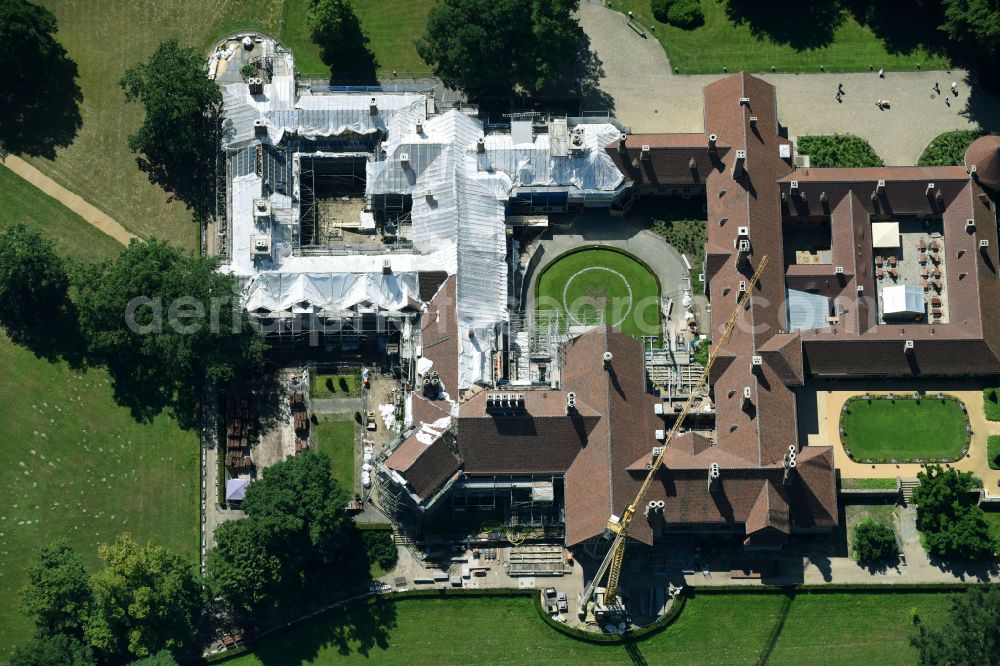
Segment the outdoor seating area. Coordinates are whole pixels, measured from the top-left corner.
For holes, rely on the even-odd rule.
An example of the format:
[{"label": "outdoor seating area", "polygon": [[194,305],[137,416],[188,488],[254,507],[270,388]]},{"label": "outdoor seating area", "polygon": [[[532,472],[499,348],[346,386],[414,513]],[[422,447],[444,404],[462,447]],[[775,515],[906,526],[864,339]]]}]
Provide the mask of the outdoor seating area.
[{"label": "outdoor seating area", "polygon": [[231,395],[227,398],[226,411],[226,449],[225,464],[229,470],[237,472],[248,472],[254,467],[250,452],[252,441],[256,434],[257,423],[255,409],[252,402],[246,394],[238,395]]},{"label": "outdoor seating area", "polygon": [[[888,222],[874,222],[872,231],[875,274],[879,296],[879,308],[880,324],[902,318],[930,323],[948,323],[947,292],[944,265],[945,246],[943,234],[943,226],[940,221],[911,219]],[[916,286],[924,295],[924,309],[919,312],[911,305],[903,311],[895,311],[886,307],[886,295],[896,286]]]}]

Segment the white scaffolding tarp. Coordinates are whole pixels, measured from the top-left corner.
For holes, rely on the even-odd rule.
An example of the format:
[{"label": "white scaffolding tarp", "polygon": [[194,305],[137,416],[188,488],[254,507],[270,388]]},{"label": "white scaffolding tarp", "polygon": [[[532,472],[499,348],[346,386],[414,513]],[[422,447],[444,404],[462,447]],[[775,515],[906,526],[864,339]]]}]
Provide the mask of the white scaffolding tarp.
[{"label": "white scaffolding tarp", "polygon": [[922,315],[925,311],[925,303],[923,290],[920,286],[908,285],[896,285],[882,288],[882,310],[884,316]]},{"label": "white scaffolding tarp", "polygon": [[313,313],[334,315],[349,310],[356,312],[398,311],[408,307],[413,308],[419,306],[418,276],[414,273],[384,274],[276,273],[265,272],[257,275],[248,285],[245,306],[249,312],[262,315],[285,311],[295,314]]}]

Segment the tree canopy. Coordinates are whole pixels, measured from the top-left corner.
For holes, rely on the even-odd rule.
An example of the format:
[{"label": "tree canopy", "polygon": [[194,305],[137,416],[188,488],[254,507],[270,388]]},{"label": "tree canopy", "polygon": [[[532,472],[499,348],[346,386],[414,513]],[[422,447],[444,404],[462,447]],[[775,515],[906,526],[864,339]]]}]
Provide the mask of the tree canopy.
[{"label": "tree canopy", "polygon": [[262,366],[264,345],[261,336],[252,329],[239,302],[236,278],[217,272],[218,259],[194,257],[165,242],[153,239],[148,242],[134,241],[114,260],[91,268],[79,281],[80,328],[88,341],[88,351],[92,359],[106,365],[112,377],[116,400],[132,409],[135,418],[146,419],[169,407],[184,427],[194,425],[197,401],[204,381],[214,384],[230,384],[254,375]]},{"label": "tree canopy", "polygon": [[79,109],[82,93],[76,82],[77,66],[67,55],[65,50],[56,40],[57,24],[55,16],[47,9],[23,0],[0,0],[0,53],[3,63],[0,73],[0,152],[27,154],[55,158],[55,148],[71,144],[83,122]]},{"label": "tree canopy", "polygon": [[474,97],[510,95],[517,87],[529,93],[537,93],[564,82],[579,51],[584,34],[573,14],[578,7],[578,0],[444,0],[432,8],[424,35],[417,43],[417,52],[448,86],[461,89]]},{"label": "tree canopy", "polygon": [[92,598],[89,577],[81,557],[71,549],[66,540],[59,540],[40,549],[38,558],[28,569],[28,581],[21,593],[21,611],[34,618],[39,634],[65,634],[78,640],[83,638],[83,629],[91,606]]},{"label": "tree canopy", "polygon": [[125,533],[114,544],[100,546],[99,553],[105,564],[104,568],[93,575],[94,610],[86,630],[86,640],[108,658],[146,657],[165,649],[180,649],[191,643],[204,601],[201,585],[191,565],[186,559],[150,542],[144,545],[138,543]]},{"label": "tree canopy", "polygon": [[335,578],[351,568],[351,562],[365,560],[362,569],[367,573],[368,565],[364,548],[360,547],[356,529],[344,510],[348,497],[331,476],[329,458],[326,454],[309,451],[267,467],[259,479],[250,484],[242,505],[247,518],[223,523],[215,532],[216,547],[208,553],[208,573],[213,585],[238,615],[258,617],[275,611],[287,600],[296,598],[313,569],[321,568],[326,578]]},{"label": "tree canopy", "polygon": [[938,666],[942,664],[995,666],[1000,663],[1000,589],[994,586],[986,589],[970,587],[966,592],[952,597],[952,604],[946,618],[937,625],[921,623],[918,629],[919,634],[910,641],[919,651],[919,663],[923,666]]},{"label": "tree canopy", "polygon": [[16,648],[10,656],[9,666],[52,666],[57,664],[61,666],[92,666],[95,662],[92,650],[78,639],[62,634],[40,634]]},{"label": "tree canopy", "polygon": [[977,63],[991,63],[995,66],[996,61],[1000,58],[1000,4],[995,0],[941,0],[945,13],[945,20],[941,28],[951,40],[972,58]]},{"label": "tree canopy", "polygon": [[0,234],[0,323],[15,342],[25,342],[38,334],[37,329],[55,323],[67,302],[67,290],[69,286],[69,277],[64,260],[55,252],[53,243],[36,230],[30,228],[21,223],[16,223]]},{"label": "tree canopy", "polygon": [[868,518],[857,525],[855,528],[852,546],[855,556],[860,562],[880,562],[894,559],[899,555],[893,531],[891,527]]},{"label": "tree canopy", "polygon": [[967,472],[960,472],[952,468],[944,469],[936,464],[917,474],[920,484],[913,492],[912,499],[917,507],[917,527],[923,534],[927,548],[931,554],[942,558],[981,559],[991,557],[996,546],[989,534],[989,527],[972,493],[974,486],[972,475]]},{"label": "tree canopy", "polygon": [[204,56],[191,47],[182,47],[175,38],[161,43],[148,61],[129,68],[119,82],[127,102],[140,101],[145,109],[145,117],[141,126],[128,139],[130,149],[137,154],[137,162],[150,180],[198,211],[211,199],[212,165],[218,149],[218,135],[222,97],[219,87],[205,75]]}]

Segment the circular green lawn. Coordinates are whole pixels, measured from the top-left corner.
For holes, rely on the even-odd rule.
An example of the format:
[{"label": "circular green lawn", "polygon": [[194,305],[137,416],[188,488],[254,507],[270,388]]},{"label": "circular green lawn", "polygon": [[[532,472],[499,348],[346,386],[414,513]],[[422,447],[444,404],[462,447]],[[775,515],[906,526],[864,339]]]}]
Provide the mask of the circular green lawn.
[{"label": "circular green lawn", "polygon": [[868,400],[860,397],[849,400],[841,414],[841,439],[851,458],[858,462],[954,461],[961,457],[967,449],[970,439],[967,429],[968,419],[959,402],[953,398],[926,397],[919,400],[905,398]]},{"label": "circular green lawn", "polygon": [[604,322],[634,337],[661,335],[660,311],[660,287],[654,274],[642,263],[630,255],[616,250],[603,248],[587,248],[562,255],[550,264],[539,277],[536,290],[538,310],[558,310],[565,313],[570,325],[585,325]]}]

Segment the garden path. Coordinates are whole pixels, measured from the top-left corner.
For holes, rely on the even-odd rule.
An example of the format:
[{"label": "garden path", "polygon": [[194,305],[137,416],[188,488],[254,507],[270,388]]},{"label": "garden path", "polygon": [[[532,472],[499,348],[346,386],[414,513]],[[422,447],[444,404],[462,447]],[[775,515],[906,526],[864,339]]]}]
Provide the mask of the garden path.
[{"label": "garden path", "polygon": [[[884,79],[874,73],[756,74],[777,87],[779,122],[789,129],[790,135],[853,133],[868,140],[887,165],[913,165],[931,139],[945,131],[977,128],[1000,129],[1000,97],[986,94],[968,84],[966,71],[946,71],[887,72]],[[657,39],[644,39],[629,28],[623,15],[603,6],[600,0],[585,0],[579,11],[579,20],[605,70],[599,87],[614,99],[614,115],[635,132],[704,132],[703,86],[725,75],[675,75]],[[932,88],[936,81],[945,93],[953,80],[959,83],[958,97],[936,95]],[[888,99],[892,106],[883,112],[874,106],[877,99]],[[837,84],[844,84],[843,103],[836,102]]]},{"label": "garden path", "polygon": [[10,155],[3,160],[3,165],[39,189],[57,200],[82,218],[88,223],[123,244],[127,246],[130,240],[139,237],[127,230],[115,220],[108,215],[44,174],[33,166],[16,156]]}]

